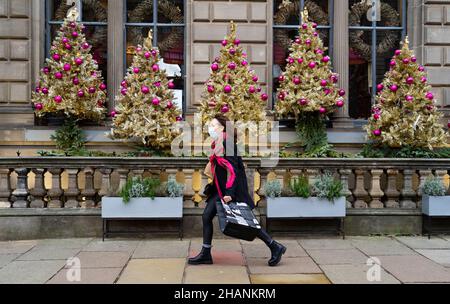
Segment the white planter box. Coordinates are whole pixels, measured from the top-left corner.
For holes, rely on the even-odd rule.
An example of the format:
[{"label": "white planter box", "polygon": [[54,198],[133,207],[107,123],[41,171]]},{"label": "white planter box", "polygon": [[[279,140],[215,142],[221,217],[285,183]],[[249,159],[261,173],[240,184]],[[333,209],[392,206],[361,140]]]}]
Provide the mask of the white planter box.
[{"label": "white planter box", "polygon": [[433,196],[423,195],[422,200],[422,213],[427,215],[430,216],[450,216],[450,196]]},{"label": "white planter box", "polygon": [[121,197],[102,197],[102,218],[114,219],[115,218],[182,218],[183,208],[183,197],[178,197],[174,198],[168,197],[155,197],[154,199],[148,198],[132,198],[128,203],[124,203]]},{"label": "white planter box", "polygon": [[346,199],[343,197],[336,199],[332,202],[325,199],[321,199],[316,197],[305,198],[295,197],[279,197],[273,198],[267,197],[267,218],[310,218],[319,217],[324,218],[345,217],[346,213]]}]

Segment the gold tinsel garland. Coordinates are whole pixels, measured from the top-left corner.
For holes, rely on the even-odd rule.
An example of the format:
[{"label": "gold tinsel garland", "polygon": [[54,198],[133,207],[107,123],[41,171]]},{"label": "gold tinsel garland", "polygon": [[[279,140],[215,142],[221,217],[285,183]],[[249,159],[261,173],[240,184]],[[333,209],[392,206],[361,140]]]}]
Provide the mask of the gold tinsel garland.
[{"label": "gold tinsel garland", "polygon": [[[176,24],[183,23],[184,17],[179,7],[170,2],[166,0],[160,0],[158,3],[158,11],[168,18],[171,22]],[[152,12],[153,4],[153,0],[143,0],[130,12],[128,17],[130,22],[135,23],[139,23],[144,21],[146,15],[150,12]],[[166,51],[171,49],[176,44],[183,40],[183,29],[178,27],[173,27],[168,36],[164,40],[158,39],[158,47],[160,51]],[[130,31],[132,36],[131,39],[132,44],[136,45],[143,40],[143,36],[141,28],[131,28]]]},{"label": "gold tinsel garland", "polygon": [[[349,34],[350,47],[365,59],[371,61],[371,45],[365,42],[362,37],[364,31],[351,30]],[[392,27],[396,27],[400,26],[400,17],[397,11],[388,4],[383,2],[382,1],[380,9],[380,14],[384,19],[384,26]],[[381,31],[383,38],[377,46],[376,51],[378,55],[384,54],[396,46],[398,39],[398,33],[391,31]],[[349,18],[349,26],[359,26],[361,23],[361,18],[372,6],[364,0],[362,2],[356,3],[352,6]]]},{"label": "gold tinsel garland", "polygon": [[[88,10],[92,15],[97,22],[107,22],[107,10],[95,0],[83,0],[82,5],[88,8]],[[105,26],[96,27],[96,28],[91,38],[87,41],[91,44],[95,46],[99,46],[107,41],[107,27]],[[67,2],[63,0],[55,12],[55,20],[64,20],[68,11],[72,6],[65,3]]]},{"label": "gold tinsel garland", "polygon": [[[274,16],[274,24],[279,25],[285,25],[290,17],[294,15],[297,15],[300,10],[300,3],[301,2],[297,1],[293,3],[289,1],[284,1],[280,5],[278,10]],[[328,14],[323,11],[319,5],[311,1],[305,1],[305,8],[311,13],[313,21],[321,25],[327,25],[329,21]],[[285,50],[289,49],[292,42],[285,30],[275,30],[274,35],[275,41],[281,45]],[[324,41],[328,35],[327,31],[319,33]]]}]

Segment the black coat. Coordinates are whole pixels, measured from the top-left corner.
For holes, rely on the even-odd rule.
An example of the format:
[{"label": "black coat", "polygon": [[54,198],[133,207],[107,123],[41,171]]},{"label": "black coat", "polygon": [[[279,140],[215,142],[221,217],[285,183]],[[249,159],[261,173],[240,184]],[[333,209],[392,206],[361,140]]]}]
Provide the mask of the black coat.
[{"label": "black coat", "polygon": [[[224,158],[231,164],[234,170],[235,174],[235,179],[232,186],[226,190],[226,183],[228,175],[227,169],[217,164],[217,160],[214,160],[215,175],[216,175],[218,182],[220,188],[223,196],[230,196],[233,202],[244,202],[248,204],[251,209],[255,209],[255,205],[252,197],[249,192],[248,187],[244,164],[243,165],[242,157],[237,155],[237,149],[235,144],[235,151],[234,155],[230,156],[225,154]],[[215,181],[213,181],[213,186],[207,195],[207,199],[208,199],[217,194],[217,189]],[[223,143],[224,147],[226,146],[225,140]]]}]

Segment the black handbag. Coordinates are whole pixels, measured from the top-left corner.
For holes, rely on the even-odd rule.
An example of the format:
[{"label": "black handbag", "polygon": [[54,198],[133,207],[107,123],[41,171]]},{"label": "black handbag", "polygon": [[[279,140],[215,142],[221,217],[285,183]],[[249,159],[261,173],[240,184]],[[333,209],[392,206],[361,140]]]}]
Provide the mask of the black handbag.
[{"label": "black handbag", "polygon": [[208,197],[214,193],[214,185],[212,183],[208,183],[205,187],[203,193],[204,195]]}]

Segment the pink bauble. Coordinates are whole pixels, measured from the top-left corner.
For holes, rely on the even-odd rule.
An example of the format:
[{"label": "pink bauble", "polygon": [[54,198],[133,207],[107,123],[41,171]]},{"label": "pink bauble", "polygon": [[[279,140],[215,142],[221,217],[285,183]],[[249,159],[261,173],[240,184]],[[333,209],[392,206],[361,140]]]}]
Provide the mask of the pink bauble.
[{"label": "pink bauble", "polygon": [[308,66],[310,66],[308,67],[312,69],[316,67],[316,63],[314,62],[310,62]]},{"label": "pink bauble", "polygon": [[136,53],[137,51],[138,53],[142,51],[142,48],[141,47],[137,47],[136,49]]},{"label": "pink bauble", "polygon": [[328,88],[325,88],[324,91],[325,95],[329,95],[331,92],[332,91]]},{"label": "pink bauble", "polygon": [[426,69],[422,66],[419,66],[418,70],[422,72]]},{"label": "pink bauble", "polygon": [[390,88],[390,89],[392,92],[396,92],[398,90],[398,86],[394,84],[395,85],[391,85]]},{"label": "pink bauble", "polygon": [[333,74],[330,78],[333,83],[337,83],[338,81],[338,77],[334,75]]},{"label": "pink bauble", "polygon": [[235,39],[234,42],[235,45],[239,45],[241,43],[240,39]]},{"label": "pink bauble", "polygon": [[312,27],[315,28],[317,28],[318,24],[317,26],[317,23],[313,22],[315,23],[312,23]]},{"label": "pink bauble", "polygon": [[328,82],[325,80],[321,80],[320,84],[322,87],[327,86]]},{"label": "pink bauble", "polygon": [[182,121],[182,117],[180,116],[179,115],[176,119],[176,121],[179,121],[177,122]]},{"label": "pink bauble", "polygon": [[249,63],[245,60],[244,59],[241,63],[242,66],[247,66],[248,64]]},{"label": "pink bauble", "polygon": [[222,40],[221,44],[223,45],[221,46],[226,46],[228,42],[226,41],[228,40]]},{"label": "pink bauble", "polygon": [[341,100],[339,100],[336,102],[336,106],[339,107],[343,107],[344,106],[344,102]]},{"label": "pink bauble", "polygon": [[406,79],[406,83],[409,84],[413,84],[414,82],[414,78],[413,77],[409,77]]},{"label": "pink bauble", "polygon": [[373,115],[374,120],[379,120],[380,118],[380,114],[376,113]]},{"label": "pink bauble", "polygon": [[285,99],[285,93],[281,92],[278,96],[278,99],[283,100]]},{"label": "pink bauble", "polygon": [[39,111],[42,110],[43,106],[42,103],[38,103],[36,104],[35,105],[35,109]]},{"label": "pink bauble", "polygon": [[121,94],[124,95],[128,94],[127,93],[127,89],[126,88],[122,88],[121,90]]},{"label": "pink bauble", "polygon": [[297,61],[300,65],[301,64],[305,61],[301,58],[298,58]]},{"label": "pink bauble", "polygon": [[252,77],[253,82],[257,82],[259,78],[258,79],[258,75],[257,77],[256,75]]},{"label": "pink bauble", "polygon": [[147,94],[151,91],[150,90],[147,86],[142,86],[141,91],[142,93]]},{"label": "pink bauble", "polygon": [[157,105],[159,105],[160,101],[157,97],[156,97],[152,99],[152,104],[156,106]]},{"label": "pink bauble", "polygon": [[298,38],[296,38],[295,41],[296,44],[300,44],[301,42],[302,41]]},{"label": "pink bauble", "polygon": [[71,28],[75,28],[76,27],[76,23],[74,22],[70,22],[69,25]]},{"label": "pink bauble", "polygon": [[55,61],[59,61],[61,58],[62,57],[58,54],[54,54],[52,57]]},{"label": "pink bauble", "polygon": [[152,67],[152,70],[155,72],[159,71],[159,66],[156,64],[155,63]]},{"label": "pink bauble", "polygon": [[73,82],[74,85],[78,85],[79,83],[79,79],[76,77],[75,77],[72,82]]},{"label": "pink bauble", "polygon": [[428,105],[426,106],[427,110],[431,111],[432,110],[433,110],[434,107],[432,105]]},{"label": "pink bauble", "polygon": [[67,50],[71,50],[72,48],[72,47],[68,42],[67,44],[66,42],[65,47]]},{"label": "pink bauble", "polygon": [[154,85],[156,87],[160,87],[161,85],[162,84],[158,81],[159,82],[155,82]]},{"label": "pink bauble", "polygon": [[124,79],[121,83],[121,86],[125,88],[127,87],[127,83]]},{"label": "pink bauble", "polygon": [[236,68],[236,64],[233,62],[232,62],[228,64],[228,68],[231,70],[234,70]]},{"label": "pink bauble", "polygon": [[396,61],[395,60],[391,60],[389,64],[391,67],[395,66],[396,65]]},{"label": "pink bauble", "polygon": [[395,53],[396,56],[399,56],[401,54],[401,50],[396,50]]},{"label": "pink bauble", "polygon": [[304,42],[308,45],[312,44],[311,43],[311,40],[309,39],[308,39]]},{"label": "pink bauble", "polygon": [[226,105],[225,105],[221,108],[221,112],[224,113],[230,112],[229,111],[229,107]]},{"label": "pink bauble", "polygon": [[151,57],[151,53],[150,52],[146,52],[144,55],[145,58],[148,59]]},{"label": "pink bauble", "polygon": [[88,91],[90,94],[94,94],[96,92],[96,88],[94,87],[90,87],[88,90]]},{"label": "pink bauble", "polygon": [[115,111],[111,111],[110,115],[111,117],[115,117],[117,114],[117,112]]},{"label": "pink bauble", "polygon": [[429,92],[426,94],[426,98],[430,100],[433,100],[434,96],[435,95],[431,92]]},{"label": "pink bauble", "polygon": [[280,75],[278,78],[279,82],[283,82],[285,80],[285,76],[284,75]]},{"label": "pink bauble", "polygon": [[382,132],[380,131],[382,130],[377,129],[373,131],[373,135],[378,136],[380,136]]},{"label": "pink bauble", "polygon": [[59,95],[58,95],[54,97],[54,101],[57,103],[61,103],[62,101],[62,97]]},{"label": "pink bauble", "polygon": [[235,49],[230,49],[229,52],[231,55],[235,55],[236,51]]},{"label": "pink bauble", "polygon": [[169,81],[168,84],[168,88],[170,89],[174,89],[175,88],[175,84],[171,81]]},{"label": "pink bauble", "polygon": [[319,112],[319,113],[324,114],[327,112],[326,108],[322,107],[320,107]]},{"label": "pink bauble", "polygon": [[317,37],[318,35],[317,31],[316,33],[315,31],[313,34],[314,37]]},{"label": "pink bauble", "polygon": [[42,93],[47,95],[49,93],[49,89],[45,87],[43,88],[42,89]]},{"label": "pink bauble", "polygon": [[303,106],[307,105],[308,101],[304,98],[303,98],[299,100],[298,99],[298,103]]},{"label": "pink bauble", "polygon": [[169,109],[171,109],[173,107],[173,103],[170,101],[168,102],[166,107]]},{"label": "pink bauble", "polygon": [[209,93],[213,93],[214,91],[214,87],[212,86],[208,86],[207,89]]},{"label": "pink bauble", "polygon": [[330,61],[330,57],[328,56],[326,56],[322,58],[322,62],[327,63]]},{"label": "pink bauble", "polygon": [[39,86],[35,88],[35,92],[38,93],[40,93],[41,92],[41,88]]},{"label": "pink bauble", "polygon": [[100,84],[99,88],[101,88],[99,89],[103,91],[106,90],[107,87],[105,83],[101,83],[103,84]]},{"label": "pink bauble", "polygon": [[76,58],[75,61],[76,65],[80,66],[81,65],[83,64],[83,59],[81,58]]},{"label": "pink bauble", "polygon": [[307,29],[308,25],[305,23],[303,23],[302,26],[303,29]]},{"label": "pink bauble", "polygon": [[422,83],[426,83],[427,82],[427,78],[426,77],[422,77],[421,80]]},{"label": "pink bauble", "polygon": [[157,51],[153,49],[152,48],[151,53],[154,57],[155,56],[157,55]]},{"label": "pink bauble", "polygon": [[412,101],[413,100],[413,96],[409,95],[406,95],[405,98],[406,101]]},{"label": "pink bauble", "polygon": [[412,57],[411,58],[411,62],[414,62],[414,64],[417,60],[418,59],[414,56]]},{"label": "pink bauble", "polygon": [[379,92],[383,90],[384,89],[384,85],[382,84],[378,84],[377,87],[377,91]]},{"label": "pink bauble", "polygon": [[63,66],[64,71],[70,71],[71,69],[71,65],[67,63]]},{"label": "pink bauble", "polygon": [[289,56],[288,61],[291,65],[292,64],[294,63],[294,59],[290,57]]},{"label": "pink bauble", "polygon": [[257,89],[257,92],[261,92],[262,90],[259,86]]},{"label": "pink bauble", "polygon": [[50,68],[48,67],[44,67],[43,70],[44,74],[48,74],[50,72]]},{"label": "pink bauble", "polygon": [[224,92],[226,93],[230,93],[232,90],[231,86],[230,85],[226,85],[224,88]]},{"label": "pink bauble", "polygon": [[77,38],[78,36],[78,32],[74,31],[73,33],[72,31],[72,36],[73,38]]},{"label": "pink bauble", "polygon": [[314,52],[317,54],[321,54],[319,55],[323,54],[323,50],[322,49],[318,49]]},{"label": "pink bauble", "polygon": [[343,95],[344,97],[346,93],[345,90],[341,89],[340,89],[338,93],[340,97],[341,96],[342,97]]},{"label": "pink bauble", "polygon": [[218,64],[217,63],[213,63],[211,66],[211,70],[213,71],[217,71],[219,68]]},{"label": "pink bauble", "polygon": [[410,60],[407,58],[405,58],[401,61],[405,64],[409,64]]},{"label": "pink bauble", "polygon": [[86,42],[82,44],[82,48],[85,50],[89,48],[91,46]]},{"label": "pink bauble", "polygon": [[62,79],[63,76],[61,72],[57,72],[56,74],[55,72],[55,78],[58,79]]},{"label": "pink bauble", "polygon": [[262,93],[264,94],[261,94],[261,98],[263,101],[267,101],[268,99],[268,95],[266,93]]},{"label": "pink bauble", "polygon": [[69,42],[69,39],[65,37],[62,39],[62,41],[64,44]]},{"label": "pink bauble", "polygon": [[299,85],[301,82],[300,78],[296,77],[294,77],[293,82],[295,85]]},{"label": "pink bauble", "polygon": [[77,94],[79,96],[77,97],[81,97],[80,98],[85,96],[85,94],[83,90],[79,90]]},{"label": "pink bauble", "polygon": [[256,92],[256,88],[254,86],[250,86],[249,88],[249,92],[252,94]]},{"label": "pink bauble", "polygon": [[136,74],[137,74],[141,71],[140,70],[138,67],[134,67],[136,68],[133,68],[133,72]]}]

